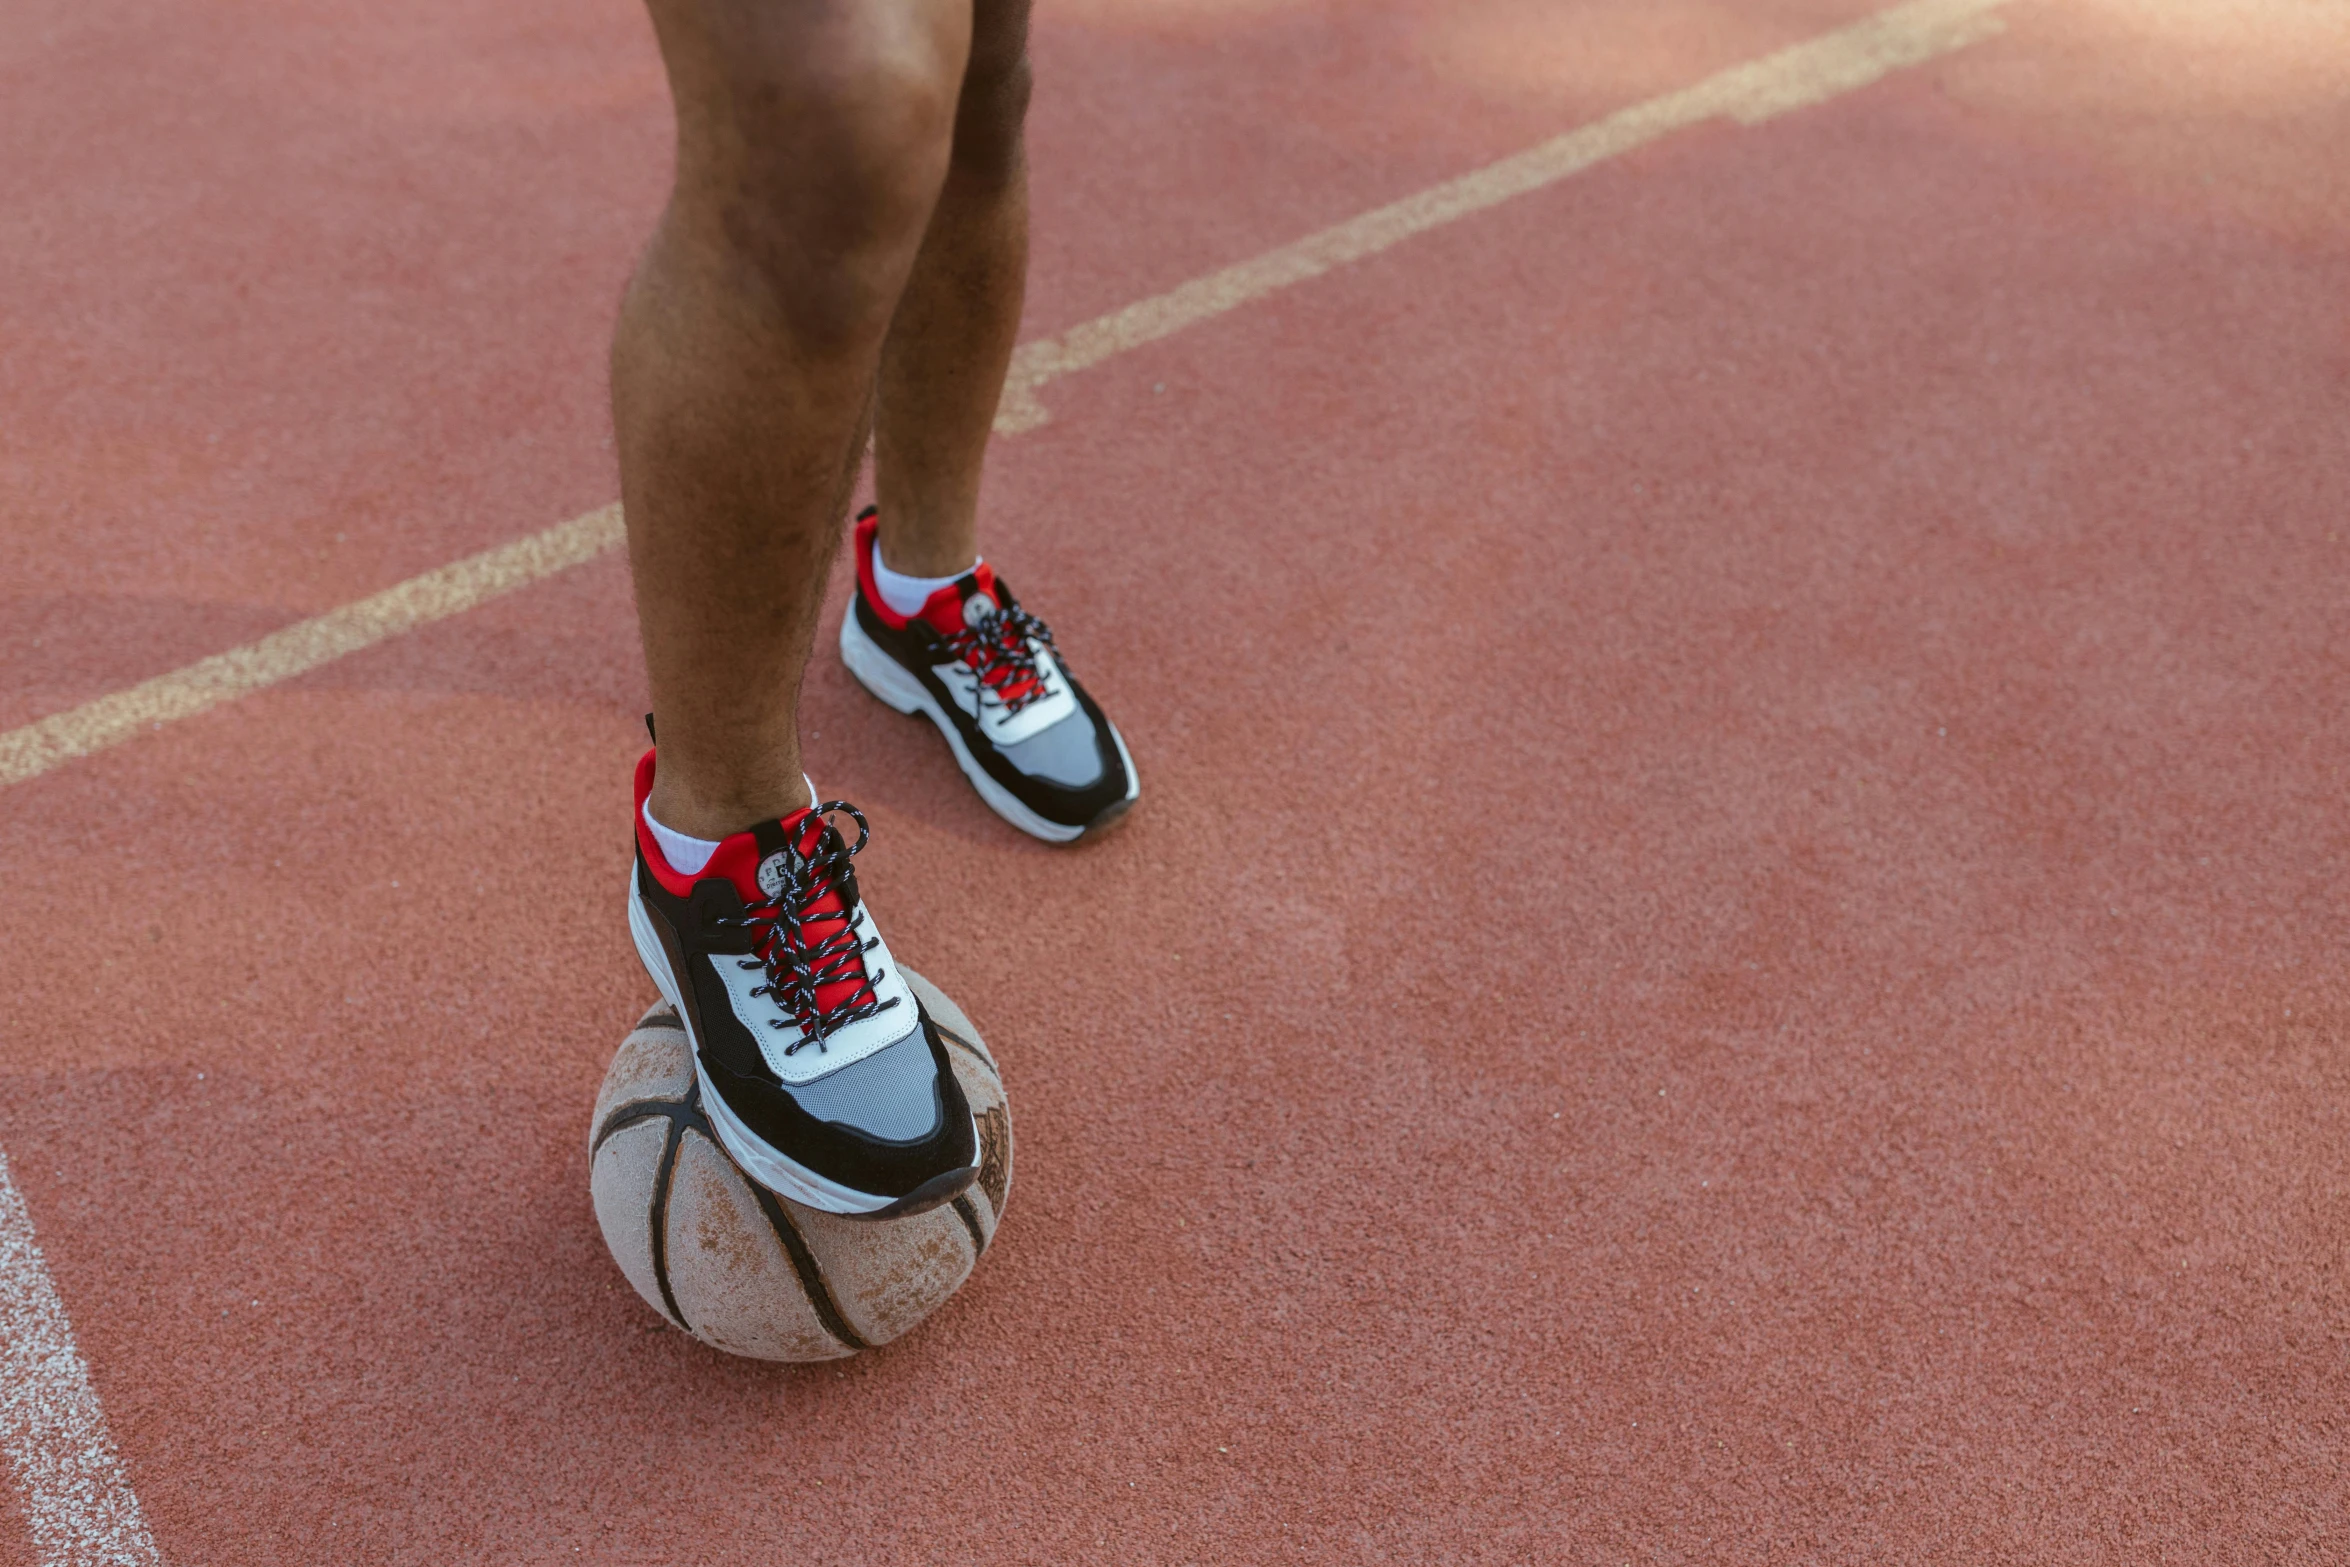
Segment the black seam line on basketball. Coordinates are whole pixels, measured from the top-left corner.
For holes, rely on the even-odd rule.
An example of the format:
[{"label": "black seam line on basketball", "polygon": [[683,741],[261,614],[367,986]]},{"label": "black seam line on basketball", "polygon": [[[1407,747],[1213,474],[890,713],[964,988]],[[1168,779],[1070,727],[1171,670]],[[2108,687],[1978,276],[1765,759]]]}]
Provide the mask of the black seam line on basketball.
[{"label": "black seam line on basketball", "polygon": [[933,1018],[932,1023],[942,1040],[962,1050],[988,1069],[991,1075],[1000,1079],[1000,1072],[991,1058],[977,1046]]},{"label": "black seam line on basketball", "polygon": [[952,1206],[970,1233],[975,1248],[975,1259],[984,1253],[988,1243],[987,1238],[983,1233],[975,1210],[972,1206],[967,1195],[959,1195],[952,1201]]},{"label": "black seam line on basketball", "polygon": [[676,1117],[681,1113],[698,1109],[692,1099],[667,1098],[629,1101],[614,1107],[596,1131],[591,1144],[591,1158],[620,1130],[658,1116]]},{"label": "black seam line on basketball", "polygon": [[796,1225],[775,1196],[754,1181],[745,1180],[800,1277],[805,1292],[823,1327],[853,1351],[862,1351],[873,1347],[848,1323],[832,1294],[815,1258]]},{"label": "black seam line on basketball", "polygon": [[666,1224],[671,1184],[689,1117],[698,1108],[690,1101],[669,1112],[663,1152],[656,1174],[649,1216],[653,1265],[659,1290],[667,1313],[676,1324],[690,1333],[692,1330],[674,1296],[666,1265]]},{"label": "black seam line on basketball", "polygon": [[683,1033],[688,1031],[675,1012],[664,1008],[660,1013],[646,1015],[635,1027],[635,1032],[653,1031]]}]

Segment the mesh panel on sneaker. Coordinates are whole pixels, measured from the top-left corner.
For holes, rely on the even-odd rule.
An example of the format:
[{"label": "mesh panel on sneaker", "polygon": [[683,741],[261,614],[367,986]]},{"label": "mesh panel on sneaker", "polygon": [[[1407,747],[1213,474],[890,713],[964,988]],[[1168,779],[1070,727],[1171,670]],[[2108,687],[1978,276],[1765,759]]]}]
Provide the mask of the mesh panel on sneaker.
[{"label": "mesh panel on sneaker", "polygon": [[820,1119],[848,1126],[869,1136],[893,1142],[913,1142],[927,1137],[937,1126],[938,1109],[933,1086],[937,1070],[923,1030],[916,1028],[895,1042],[835,1072],[807,1083],[792,1085],[788,1092],[806,1111]]},{"label": "mesh panel on sneaker", "polygon": [[1081,788],[1092,784],[1101,776],[1102,766],[1094,726],[1082,708],[1027,739],[997,747],[1000,754],[1023,775],[1071,788]]}]

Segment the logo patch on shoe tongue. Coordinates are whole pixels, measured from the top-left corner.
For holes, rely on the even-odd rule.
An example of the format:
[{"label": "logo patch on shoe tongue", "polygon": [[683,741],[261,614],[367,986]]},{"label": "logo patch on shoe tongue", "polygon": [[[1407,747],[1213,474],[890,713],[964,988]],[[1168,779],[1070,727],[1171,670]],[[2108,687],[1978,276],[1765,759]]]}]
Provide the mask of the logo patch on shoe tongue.
[{"label": "logo patch on shoe tongue", "polygon": [[999,612],[999,606],[993,597],[983,592],[975,592],[965,600],[963,607],[963,617],[968,627],[977,627],[985,617]]},{"label": "logo patch on shoe tongue", "polygon": [[757,883],[762,893],[770,899],[780,896],[790,871],[788,851],[779,850],[767,856],[760,864],[757,873]]}]

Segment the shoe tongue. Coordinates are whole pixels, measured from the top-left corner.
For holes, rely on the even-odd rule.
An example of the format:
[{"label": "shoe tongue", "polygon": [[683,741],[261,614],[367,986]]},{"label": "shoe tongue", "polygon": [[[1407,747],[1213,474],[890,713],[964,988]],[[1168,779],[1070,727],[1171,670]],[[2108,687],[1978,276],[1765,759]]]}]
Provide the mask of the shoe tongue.
[{"label": "shoe tongue", "polygon": [[[697,878],[724,877],[734,886],[745,905],[771,900],[782,885],[780,877],[784,867],[778,856],[812,853],[821,835],[822,823],[809,807],[780,819],[762,822],[745,831],[732,834],[721,843]],[[837,900],[820,901],[819,907],[838,907]]]},{"label": "shoe tongue", "polygon": [[[982,559],[971,572],[933,594],[922,609],[922,617],[943,635],[953,636],[978,623],[984,616],[1002,610],[1002,595],[991,566]],[[1018,699],[1037,684],[1033,673],[1015,676],[1011,667],[999,664],[987,676],[988,683],[1002,698]],[[968,660],[976,664],[980,661],[976,653]]]},{"label": "shoe tongue", "polygon": [[923,606],[921,617],[943,635],[953,635],[961,632],[983,615],[1000,608],[1000,597],[992,567],[983,560],[970,572],[930,596]]},{"label": "shoe tongue", "polygon": [[[793,861],[814,856],[826,838],[826,820],[812,807],[774,821],[761,823],[722,844],[721,854],[740,841],[747,845],[742,861],[749,873],[749,886],[737,878],[736,886],[747,902],[773,900],[794,870]],[[847,926],[850,913],[840,882],[833,882],[808,904],[788,906],[780,913],[798,922],[803,932],[802,940],[836,938]],[[863,959],[859,956],[844,977],[817,984],[813,997],[818,1013],[827,1014],[850,1002],[865,988]]]}]

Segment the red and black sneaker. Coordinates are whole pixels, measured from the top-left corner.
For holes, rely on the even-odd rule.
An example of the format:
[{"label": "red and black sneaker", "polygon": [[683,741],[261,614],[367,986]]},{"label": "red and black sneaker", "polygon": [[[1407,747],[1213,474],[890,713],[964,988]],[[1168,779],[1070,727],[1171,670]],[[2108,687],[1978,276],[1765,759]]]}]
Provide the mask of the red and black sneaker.
[{"label": "red and black sneaker", "polygon": [[1018,828],[1047,841],[1068,842],[1101,829],[1124,813],[1139,796],[1134,766],[1121,736],[1060,659],[1049,627],[1026,611],[986,563],[933,594],[917,615],[900,616],[883,603],[873,583],[878,511],[870,507],[858,517],[855,541],[859,587],[841,626],[841,653],[851,673],[875,696],[901,713],[926,715],[944,736],[965,776],[989,806]]},{"label": "red and black sneaker", "polygon": [[[635,789],[637,852],[627,901],[631,933],[646,970],[689,1030],[705,1111],[728,1154],[752,1180],[797,1203],[850,1216],[881,1218],[922,1211],[953,1199],[976,1178],[980,1149],[970,1107],[950,1068],[945,1043],[898,971],[860,895],[851,862],[867,841],[865,819],[843,801],[826,802],[727,837],[703,869],[689,876],[672,868],[646,822],[656,754],[649,750],[638,764]],[[856,820],[860,838],[850,846],[830,823],[835,812]]]}]

